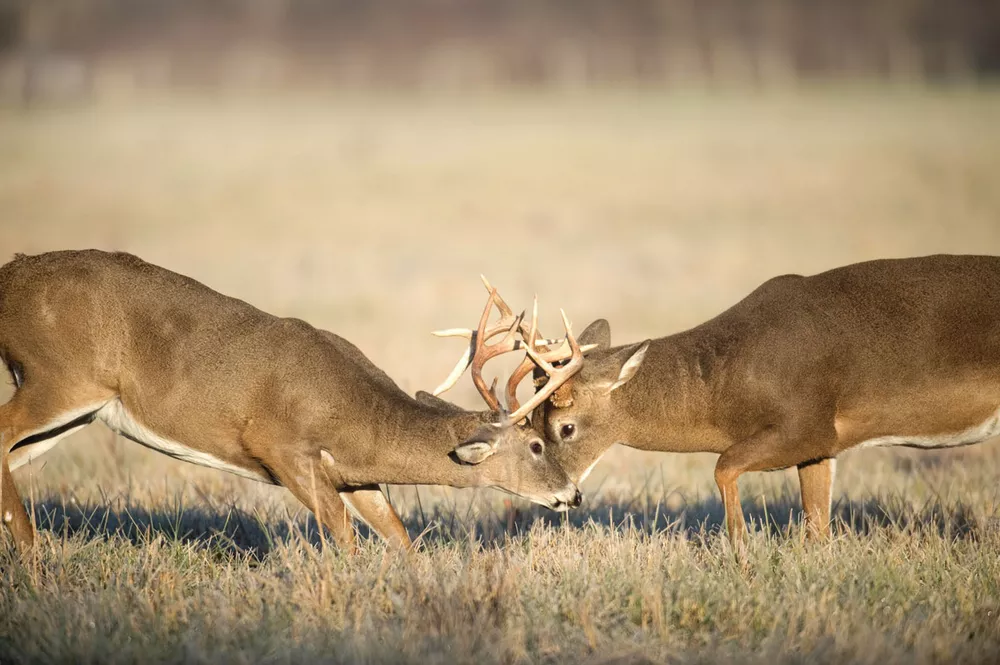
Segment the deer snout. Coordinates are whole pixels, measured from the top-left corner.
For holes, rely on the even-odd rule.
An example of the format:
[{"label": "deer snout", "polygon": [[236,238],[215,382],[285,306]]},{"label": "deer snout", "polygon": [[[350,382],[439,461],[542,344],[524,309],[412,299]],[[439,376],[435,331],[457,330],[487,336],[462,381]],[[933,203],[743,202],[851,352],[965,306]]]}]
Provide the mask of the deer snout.
[{"label": "deer snout", "polygon": [[577,507],[582,503],[582,494],[575,485],[571,484],[570,486],[555,494],[553,502],[549,505],[550,509],[561,512]]}]

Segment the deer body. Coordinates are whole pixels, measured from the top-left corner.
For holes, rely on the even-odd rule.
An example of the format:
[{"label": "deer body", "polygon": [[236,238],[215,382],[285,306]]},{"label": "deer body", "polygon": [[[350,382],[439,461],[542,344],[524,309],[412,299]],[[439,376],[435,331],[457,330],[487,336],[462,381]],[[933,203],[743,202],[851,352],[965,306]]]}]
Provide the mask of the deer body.
[{"label": "deer body", "polygon": [[332,532],[338,542],[350,547],[354,536],[345,510],[351,509],[384,538],[408,546],[408,534],[378,488],[377,483],[437,484],[500,487],[559,509],[575,500],[576,489],[556,463],[528,450],[529,432],[491,425],[498,414],[467,411],[425,395],[411,398],[348,341],[299,320],[275,317],[199,283],[126,254],[90,250],[23,256],[0,268],[0,355],[14,377],[16,395],[0,408],[0,453],[3,457],[2,500],[4,517],[19,543],[30,545],[33,534],[9,472],[51,448],[58,440],[97,419],[122,435],[174,457],[289,488]]},{"label": "deer body", "polygon": [[715,476],[723,497],[730,536],[738,541],[744,529],[736,479],[744,472],[798,467],[806,519],[815,535],[829,534],[830,497],[837,454],[849,448],[888,445],[934,448],[973,444],[1000,433],[1000,258],[980,256],[934,256],[921,258],[864,262],[808,277],[784,276],[770,280],[723,314],[685,333],[611,349],[608,323],[597,320],[580,337],[580,342],[599,343],[576,376],[563,385],[544,407],[544,431],[571,477],[581,479],[614,442],[653,451],[719,453]]}]

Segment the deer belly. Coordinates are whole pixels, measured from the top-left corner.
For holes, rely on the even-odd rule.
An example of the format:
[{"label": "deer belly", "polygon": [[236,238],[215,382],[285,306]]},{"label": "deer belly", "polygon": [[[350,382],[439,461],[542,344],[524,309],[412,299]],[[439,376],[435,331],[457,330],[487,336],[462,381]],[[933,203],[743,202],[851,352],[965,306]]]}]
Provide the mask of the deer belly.
[{"label": "deer belly", "polygon": [[163,453],[173,458],[200,465],[229,472],[247,478],[270,483],[271,479],[261,473],[226,462],[212,455],[159,435],[135,419],[125,408],[118,398],[109,402],[97,412],[96,417],[114,431],[140,444]]},{"label": "deer belly", "polygon": [[898,435],[882,436],[863,441],[856,446],[861,448],[891,446],[902,446],[925,449],[948,448],[968,445],[979,443],[992,437],[1000,435],[1000,409],[983,422],[958,432],[927,435]]}]

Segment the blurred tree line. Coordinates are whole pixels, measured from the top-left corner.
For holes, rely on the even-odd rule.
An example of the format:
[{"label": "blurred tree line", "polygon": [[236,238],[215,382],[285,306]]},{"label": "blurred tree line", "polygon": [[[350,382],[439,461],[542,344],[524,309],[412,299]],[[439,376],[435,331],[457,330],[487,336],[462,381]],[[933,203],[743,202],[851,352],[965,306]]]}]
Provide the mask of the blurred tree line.
[{"label": "blurred tree line", "polygon": [[586,86],[608,84],[736,83],[765,86],[825,77],[917,80],[970,79],[1000,72],[1000,0],[0,0],[0,80],[29,98],[55,81],[89,90],[98,82],[108,80],[135,86],[172,85],[362,85],[457,88],[479,85],[533,85]]}]

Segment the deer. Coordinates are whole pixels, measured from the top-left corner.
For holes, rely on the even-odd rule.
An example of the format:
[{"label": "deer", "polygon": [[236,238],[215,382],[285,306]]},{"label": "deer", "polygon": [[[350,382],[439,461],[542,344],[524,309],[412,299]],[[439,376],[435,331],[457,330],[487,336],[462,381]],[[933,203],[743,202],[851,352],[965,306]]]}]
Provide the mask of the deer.
[{"label": "deer", "polygon": [[[516,405],[517,383],[531,373],[537,389],[532,421],[572,480],[581,484],[613,443],[649,451],[718,453],[714,476],[722,498],[729,541],[739,556],[746,532],[737,479],[749,472],[797,468],[807,538],[820,541],[832,537],[830,518],[837,455],[848,449],[891,446],[938,449],[975,444],[1000,434],[1000,257],[940,255],[857,263],[809,276],[785,275],[768,280],[735,305],[710,320],[684,332],[612,347],[609,322],[599,318],[584,329],[577,343],[590,349],[585,359],[579,353],[562,366],[544,358],[548,346],[527,344],[530,352],[508,381],[509,402]],[[530,343],[538,330],[523,332]]]},{"label": "deer", "polygon": [[[13,378],[14,396],[0,408],[0,511],[19,551],[31,550],[35,534],[11,473],[36,459],[66,437],[96,420],[130,440],[172,457],[285,488],[314,513],[341,549],[356,551],[353,515],[388,543],[408,551],[413,546],[405,528],[379,484],[422,484],[498,488],[558,511],[579,505],[582,496],[535,430],[510,421],[494,394],[484,393],[489,410],[469,411],[423,391],[411,398],[351,342],[295,318],[279,318],[128,253],[93,250],[71,250],[16,257],[0,268],[0,357]],[[479,371],[495,351],[486,341],[503,334],[499,347],[522,347],[511,333],[522,321],[508,312],[495,325],[486,324],[497,295],[493,291],[469,356]]]}]

